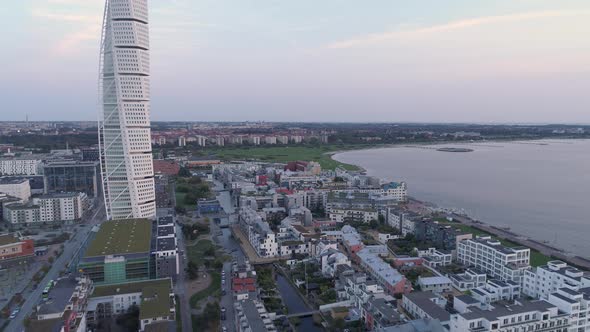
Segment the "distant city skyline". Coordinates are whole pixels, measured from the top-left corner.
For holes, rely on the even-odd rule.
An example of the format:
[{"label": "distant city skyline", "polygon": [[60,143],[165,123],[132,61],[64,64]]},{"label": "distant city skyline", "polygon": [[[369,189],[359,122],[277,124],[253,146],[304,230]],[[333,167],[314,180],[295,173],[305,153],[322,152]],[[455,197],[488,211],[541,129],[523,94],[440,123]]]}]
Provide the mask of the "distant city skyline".
[{"label": "distant city skyline", "polygon": [[[509,0],[478,2],[463,0],[410,2],[377,0],[371,6],[350,0],[280,2],[274,1],[177,0],[165,2],[150,1],[152,61],[152,121],[249,121],[354,122],[590,123],[590,98],[586,90],[590,83],[590,2],[582,0],[551,1]],[[6,47],[0,59],[5,64],[0,82],[3,95],[2,120],[56,120],[96,120],[98,111],[97,74],[100,30],[104,1],[76,0],[23,0],[0,3],[0,17],[11,32],[3,36]]]}]

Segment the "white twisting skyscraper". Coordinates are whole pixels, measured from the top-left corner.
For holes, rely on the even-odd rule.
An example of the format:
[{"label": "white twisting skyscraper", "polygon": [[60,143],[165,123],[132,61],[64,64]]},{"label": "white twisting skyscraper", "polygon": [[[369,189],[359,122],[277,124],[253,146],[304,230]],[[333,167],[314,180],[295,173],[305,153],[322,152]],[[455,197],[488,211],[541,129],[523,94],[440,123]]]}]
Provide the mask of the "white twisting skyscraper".
[{"label": "white twisting skyscraper", "polygon": [[103,24],[101,47],[99,87],[103,114],[99,126],[99,139],[101,154],[101,164],[106,211],[108,219],[143,218],[154,218],[156,213],[150,128],[150,86],[148,12],[147,0],[106,0]]}]

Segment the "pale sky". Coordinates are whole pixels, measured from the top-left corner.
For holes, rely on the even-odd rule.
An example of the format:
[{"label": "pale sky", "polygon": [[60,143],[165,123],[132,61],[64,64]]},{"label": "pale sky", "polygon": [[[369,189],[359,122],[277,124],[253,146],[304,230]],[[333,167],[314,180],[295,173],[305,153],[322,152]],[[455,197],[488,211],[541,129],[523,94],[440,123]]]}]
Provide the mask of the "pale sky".
[{"label": "pale sky", "polygon": [[[212,120],[445,122],[523,122],[590,123],[590,1],[585,0],[263,0],[150,0],[150,21],[152,65],[152,120]],[[98,115],[97,90],[99,42],[104,0],[0,0],[1,53],[0,94],[2,98],[0,120],[23,120],[28,113],[30,120],[96,120]]]}]

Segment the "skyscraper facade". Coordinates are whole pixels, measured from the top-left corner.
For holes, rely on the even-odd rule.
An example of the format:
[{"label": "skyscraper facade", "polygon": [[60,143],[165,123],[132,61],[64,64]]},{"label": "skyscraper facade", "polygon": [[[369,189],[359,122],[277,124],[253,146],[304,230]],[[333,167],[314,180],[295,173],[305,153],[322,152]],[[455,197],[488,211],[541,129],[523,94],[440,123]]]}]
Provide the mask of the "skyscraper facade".
[{"label": "skyscraper facade", "polygon": [[156,214],[150,127],[150,84],[148,11],[147,0],[106,0],[103,23],[100,62],[99,85],[102,108],[102,117],[99,124],[99,135],[102,181],[107,215],[108,219],[153,218]]}]

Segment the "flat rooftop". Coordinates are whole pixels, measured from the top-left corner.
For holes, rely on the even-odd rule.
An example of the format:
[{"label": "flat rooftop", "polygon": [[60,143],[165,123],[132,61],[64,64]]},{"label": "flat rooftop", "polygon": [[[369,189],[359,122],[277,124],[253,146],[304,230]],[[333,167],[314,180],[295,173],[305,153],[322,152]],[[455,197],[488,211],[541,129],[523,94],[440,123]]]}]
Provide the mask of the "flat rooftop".
[{"label": "flat rooftop", "polygon": [[84,257],[90,257],[149,252],[152,235],[152,222],[147,219],[126,219],[102,222],[100,228],[91,244],[89,246]]},{"label": "flat rooftop", "polygon": [[95,287],[94,291],[90,297],[92,298],[106,296],[111,296],[121,294],[141,293],[142,300],[140,306],[140,319],[145,319],[170,315],[171,302],[170,297],[172,290],[171,280],[168,278],[163,279],[157,279],[138,282],[98,286]]},{"label": "flat rooftop", "polygon": [[17,243],[21,242],[19,238],[11,234],[2,234],[4,235],[0,235],[0,246],[2,246]]}]

